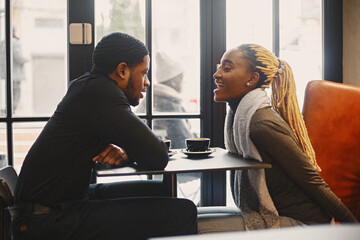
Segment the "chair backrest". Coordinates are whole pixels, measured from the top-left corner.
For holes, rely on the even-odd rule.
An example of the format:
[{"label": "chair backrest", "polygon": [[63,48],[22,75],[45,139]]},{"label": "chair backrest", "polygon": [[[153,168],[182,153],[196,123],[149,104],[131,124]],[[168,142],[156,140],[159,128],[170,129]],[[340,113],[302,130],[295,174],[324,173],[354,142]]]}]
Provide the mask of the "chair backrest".
[{"label": "chair backrest", "polygon": [[317,161],[322,170],[320,174],[334,192],[343,202],[360,222],[360,87],[320,80],[315,80],[308,83],[305,92],[305,96],[303,110],[303,115],[310,139],[316,154]]},{"label": "chair backrest", "polygon": [[11,239],[10,228],[10,219],[11,221],[10,215],[8,211],[6,211],[6,207],[11,206],[13,203],[13,197],[18,176],[15,170],[12,166],[8,166],[1,169],[0,170],[0,240],[4,240]]}]

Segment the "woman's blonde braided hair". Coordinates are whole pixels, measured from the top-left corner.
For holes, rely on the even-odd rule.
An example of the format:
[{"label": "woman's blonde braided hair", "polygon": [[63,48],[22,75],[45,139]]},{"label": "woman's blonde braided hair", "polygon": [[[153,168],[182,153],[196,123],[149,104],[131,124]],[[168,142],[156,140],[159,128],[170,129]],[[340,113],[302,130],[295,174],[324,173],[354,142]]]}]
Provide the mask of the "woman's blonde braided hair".
[{"label": "woman's blonde braided hair", "polygon": [[321,170],[316,161],[315,153],[310,141],[306,127],[301,113],[299,107],[296,95],[296,90],[294,78],[292,70],[286,61],[278,59],[275,55],[260,45],[254,44],[244,44],[239,47],[239,49],[243,50],[245,55],[250,61],[250,63],[252,70],[258,72],[260,76],[258,87],[267,88],[271,86],[272,92],[271,100],[273,109],[280,114],[283,119],[288,123],[301,147],[310,160],[310,163],[314,166],[317,171],[322,171]]}]

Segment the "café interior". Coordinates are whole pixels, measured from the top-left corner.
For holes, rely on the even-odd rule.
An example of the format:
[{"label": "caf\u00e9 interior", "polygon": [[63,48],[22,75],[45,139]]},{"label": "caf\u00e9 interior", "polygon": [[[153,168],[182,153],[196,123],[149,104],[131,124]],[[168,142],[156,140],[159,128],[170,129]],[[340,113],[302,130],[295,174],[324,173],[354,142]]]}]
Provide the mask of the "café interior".
[{"label": "caf\u00e9 interior", "polygon": [[[132,107],[132,111],[161,139],[171,140],[168,172],[132,172],[122,173],[106,172],[93,174],[92,183],[104,183],[120,181],[143,181],[155,179],[166,181],[173,197],[190,199],[197,206],[199,218],[216,219],[227,225],[236,225],[238,212],[230,187],[230,171],[236,167],[215,166],[206,168],[174,170],[177,161],[190,160],[197,166],[199,162],[186,152],[188,138],[210,138],[209,149],[204,158],[227,158],[224,137],[225,118],[229,107],[223,102],[215,102],[213,91],[216,87],[214,77],[224,52],[245,43],[258,43],[274,53],[276,57],[286,60],[292,68],[295,78],[297,99],[318,163],[322,170],[319,174],[360,222],[360,44],[360,1],[352,0],[146,0],[0,0],[0,178],[3,184],[8,183],[12,195],[24,158],[66,92],[71,81],[90,71],[93,65],[92,54],[96,45],[102,37],[112,32],[124,32],[137,38],[147,46],[151,60],[148,75],[151,85],[138,106]],[[221,232],[175,237],[170,236],[162,239],[258,239],[262,238],[291,239],[359,239],[360,225],[333,223],[328,226],[323,225],[300,229],[266,230],[241,232],[225,229]],[[10,218],[7,209],[10,205],[1,193],[0,221],[1,239],[10,239]],[[181,75],[182,79],[177,84],[178,89],[162,90],[163,84],[171,74]],[[9,181],[1,170],[10,168],[14,170]],[[107,166],[105,171],[112,169]]]}]

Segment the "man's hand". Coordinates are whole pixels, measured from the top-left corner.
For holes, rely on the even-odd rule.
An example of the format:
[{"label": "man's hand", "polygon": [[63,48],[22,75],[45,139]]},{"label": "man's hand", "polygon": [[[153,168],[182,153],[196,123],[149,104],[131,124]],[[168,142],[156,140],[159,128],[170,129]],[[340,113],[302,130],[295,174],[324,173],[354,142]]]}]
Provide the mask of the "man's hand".
[{"label": "man's hand", "polygon": [[118,165],[116,166],[123,165],[128,159],[128,157],[124,149],[121,148],[113,144],[109,144],[105,149],[105,150],[95,157],[93,159],[94,162],[102,163],[106,163],[110,165]]}]

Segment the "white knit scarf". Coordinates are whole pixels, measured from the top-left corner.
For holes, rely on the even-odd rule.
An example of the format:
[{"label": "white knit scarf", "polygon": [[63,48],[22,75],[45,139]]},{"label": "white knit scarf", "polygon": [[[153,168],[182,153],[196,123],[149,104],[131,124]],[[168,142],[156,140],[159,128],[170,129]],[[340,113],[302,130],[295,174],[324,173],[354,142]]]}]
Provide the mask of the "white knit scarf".
[{"label": "white knit scarf", "polygon": [[[252,169],[248,170],[239,170],[235,171],[234,187],[235,203],[241,210],[244,220],[246,230],[251,230],[269,228],[279,228],[280,224],[278,213],[270,196],[267,188],[264,169]],[[236,110],[235,114],[230,108],[225,121],[225,145],[227,150],[249,159],[253,159],[262,162],[261,156],[250,138],[250,125],[251,119],[256,110],[270,105],[270,101],[266,93],[263,89],[257,88],[244,96],[241,100]]]}]

